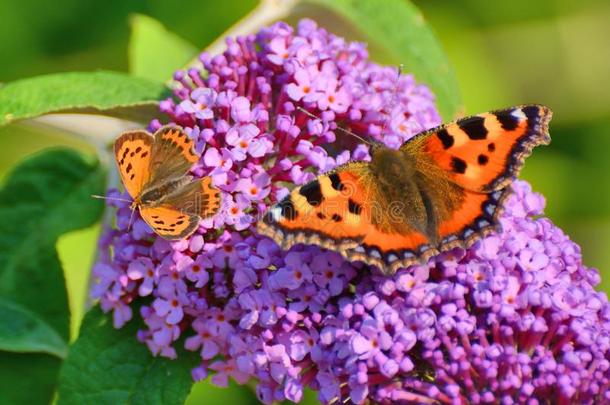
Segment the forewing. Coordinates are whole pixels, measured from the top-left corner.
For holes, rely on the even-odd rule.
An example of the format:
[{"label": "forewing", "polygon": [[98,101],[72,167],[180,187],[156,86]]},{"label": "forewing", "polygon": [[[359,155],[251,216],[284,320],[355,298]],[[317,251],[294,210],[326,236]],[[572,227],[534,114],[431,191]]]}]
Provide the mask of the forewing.
[{"label": "forewing", "polygon": [[258,232],[272,238],[284,249],[300,243],[317,245],[343,253],[349,248],[357,246],[364,238],[369,226],[366,213],[369,201],[368,163],[349,163],[338,168],[331,173],[320,176],[315,180],[294,190],[286,197],[270,209],[258,223]]},{"label": "forewing", "polygon": [[502,189],[511,183],[522,167],[525,159],[536,145],[549,144],[548,126],[552,113],[547,107],[539,105],[524,105],[477,115],[435,128],[418,135],[403,145],[402,149],[413,155],[423,153],[430,159],[418,159],[418,170],[429,171],[428,165],[431,161],[446,174],[452,181],[466,189],[479,192],[489,192]]},{"label": "forewing", "polygon": [[152,152],[151,169],[151,184],[159,184],[166,180],[183,176],[199,159],[194,149],[194,143],[182,128],[170,125],[171,126],[165,126],[156,131],[154,135],[154,143]]},{"label": "forewing", "polygon": [[150,166],[153,144],[153,137],[146,131],[137,130],[125,132],[117,138],[114,144],[114,150],[117,167],[126,190],[132,198],[136,198],[142,190],[144,185],[149,181],[150,175]]}]

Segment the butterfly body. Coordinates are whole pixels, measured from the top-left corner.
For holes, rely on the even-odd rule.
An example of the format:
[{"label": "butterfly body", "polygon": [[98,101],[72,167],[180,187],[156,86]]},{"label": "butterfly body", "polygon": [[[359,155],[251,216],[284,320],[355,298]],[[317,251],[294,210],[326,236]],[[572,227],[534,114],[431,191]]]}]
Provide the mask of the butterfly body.
[{"label": "butterfly body", "polygon": [[179,194],[182,188],[193,180],[193,176],[184,176],[172,179],[168,179],[161,183],[152,185],[147,188],[142,190],[141,194],[134,199],[134,204],[143,207],[153,207],[161,205],[163,201],[177,194]]},{"label": "butterfly body", "polygon": [[[372,190],[377,189],[376,195],[371,196],[374,209],[371,217],[372,223],[382,230],[395,231],[400,234],[415,230],[427,236],[430,241],[434,242],[438,241],[438,229],[437,224],[447,215],[444,215],[458,196],[449,192],[451,184],[448,178],[439,173],[427,179],[423,168],[418,165],[418,161],[425,159],[425,156],[420,156],[417,151],[405,150],[394,150],[377,144],[371,151],[370,173],[362,173],[370,178],[370,182],[378,182]],[[439,195],[439,190],[445,190],[443,198]]]},{"label": "butterfly body", "polygon": [[510,193],[510,185],[533,147],[550,141],[547,131],[551,113],[545,106],[529,105],[491,112],[463,119],[416,135],[396,150],[377,144],[371,148],[371,162],[350,162],[291,192],[289,196],[270,209],[268,213],[258,224],[259,232],[274,239],[285,249],[297,243],[314,244],[337,251],[350,260],[360,260],[379,267],[383,272],[390,273],[414,263],[424,262],[436,254],[457,247],[468,247],[477,240],[498,228],[502,204]]},{"label": "butterfly body", "polygon": [[131,206],[133,210],[138,209],[145,222],[159,235],[170,240],[184,239],[197,229],[200,219],[214,215],[220,207],[220,193],[212,186],[210,177],[196,179],[187,173],[191,167],[200,158],[194,153],[193,143],[181,128],[173,126],[161,127],[154,135],[144,131],[130,131],[122,134],[115,142],[115,155],[117,166],[125,188],[133,199]]}]

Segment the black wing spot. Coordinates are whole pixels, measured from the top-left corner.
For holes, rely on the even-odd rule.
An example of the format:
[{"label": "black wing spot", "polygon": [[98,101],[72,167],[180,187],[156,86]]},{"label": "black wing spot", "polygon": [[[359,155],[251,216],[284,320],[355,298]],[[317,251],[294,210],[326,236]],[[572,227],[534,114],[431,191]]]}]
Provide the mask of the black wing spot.
[{"label": "black wing spot", "polygon": [[150,216],[154,219],[158,219],[159,217],[155,215]]},{"label": "black wing spot", "polygon": [[129,163],[126,168],[126,173],[129,173],[132,169],[133,167],[131,163]]},{"label": "black wing spot", "polygon": [[142,150],[143,149],[139,146],[138,146],[135,151],[135,153],[140,153]]},{"label": "black wing spot", "polygon": [[119,163],[121,166],[124,164],[124,159],[121,159]]},{"label": "black wing spot", "polygon": [[342,221],[342,217],[341,216],[337,214],[333,214],[332,216],[332,220],[336,222],[338,222]]},{"label": "black wing spot", "polygon": [[460,174],[464,174],[467,168],[467,163],[463,160],[457,157],[452,157],[451,164],[453,171]]},{"label": "black wing spot", "polygon": [[501,111],[494,113],[495,116],[500,123],[503,129],[510,131],[516,129],[519,123],[519,119],[511,114],[512,110],[507,111]]},{"label": "black wing spot", "polygon": [[483,166],[487,164],[489,160],[488,156],[484,155],[485,154],[480,154],[478,157],[478,164]]},{"label": "black wing spot", "polygon": [[318,181],[315,180],[303,186],[299,191],[300,194],[305,197],[310,205],[315,206],[320,205],[324,198],[322,194],[320,185]]},{"label": "black wing spot", "polygon": [[141,157],[144,158],[147,156],[148,156],[148,152],[142,152]]},{"label": "black wing spot", "polygon": [[337,173],[333,173],[329,175],[329,179],[331,180],[331,184],[334,189],[338,191],[343,191],[345,187],[343,183],[341,181],[340,177]]},{"label": "black wing spot", "polygon": [[470,139],[475,140],[481,140],[486,138],[488,132],[485,126],[484,122],[484,118],[478,116],[474,116],[462,120],[458,122],[458,126],[465,132]]},{"label": "black wing spot", "polygon": [[130,154],[130,158],[131,156],[132,158],[135,156],[135,152],[131,152]]},{"label": "black wing spot", "polygon": [[317,216],[320,220],[325,220],[326,218],[326,217],[323,213],[319,212],[316,214]]},{"label": "black wing spot", "polygon": [[154,221],[155,224],[162,225],[164,224],[164,221],[160,220],[156,221]]},{"label": "black wing spot", "polygon": [[348,202],[348,206],[349,212],[356,215],[360,215],[362,210],[362,206],[358,203],[354,201],[350,198]]},{"label": "black wing spot", "polygon": [[487,148],[489,152],[494,152],[496,148],[494,143],[493,142],[488,144]]},{"label": "black wing spot", "polygon": [[278,208],[279,207],[281,211],[281,215],[289,220],[293,220],[297,218],[298,216],[298,212],[297,212],[295,207],[290,198],[291,197],[287,197],[278,204]]},{"label": "black wing spot", "polygon": [[178,221],[173,225],[181,225],[185,222],[182,220],[180,220]]},{"label": "black wing spot", "polygon": [[129,147],[126,147],[126,149],[124,151],[122,158],[125,159],[130,150]]},{"label": "black wing spot", "polygon": [[135,177],[135,173],[133,173],[132,175],[131,173],[130,180],[133,180]]},{"label": "black wing spot", "polygon": [[443,128],[437,132],[437,137],[439,138],[443,145],[444,149],[448,149],[454,145],[454,137],[449,134],[445,128]]}]

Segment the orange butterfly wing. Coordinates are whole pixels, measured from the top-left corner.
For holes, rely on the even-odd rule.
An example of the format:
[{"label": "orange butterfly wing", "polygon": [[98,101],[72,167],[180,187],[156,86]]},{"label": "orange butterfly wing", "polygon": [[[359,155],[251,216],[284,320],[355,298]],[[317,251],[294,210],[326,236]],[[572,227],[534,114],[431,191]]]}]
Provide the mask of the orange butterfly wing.
[{"label": "orange butterfly wing", "polygon": [[383,231],[371,224],[366,236],[360,245],[347,251],[345,255],[347,259],[352,261],[359,260],[378,267],[383,273],[390,273],[394,272],[401,267],[406,267],[439,253],[430,243],[426,236],[415,230],[405,233],[389,233]]},{"label": "orange butterfly wing", "polygon": [[205,177],[191,182],[182,187],[179,193],[174,194],[167,197],[163,200],[164,205],[170,206],[180,210],[181,212],[199,216],[203,218],[207,218],[216,214],[220,207],[221,199],[219,190],[212,186],[210,177]]},{"label": "orange butterfly wing", "polygon": [[464,190],[463,199],[459,208],[452,212],[451,217],[439,224],[439,233],[442,238],[440,250],[444,251],[454,247],[468,247],[480,237],[486,235],[497,228],[498,220],[503,208],[503,203],[512,191],[509,186],[504,189],[488,193],[478,193],[467,190]]},{"label": "orange butterfly wing", "polygon": [[[434,163],[446,171],[454,182],[466,189],[479,192],[488,192],[501,189],[511,183],[522,167],[525,159],[536,145],[549,144],[548,126],[552,113],[547,107],[539,105],[524,105],[472,116],[422,133],[405,143],[401,149],[413,154],[424,153],[431,157]],[[419,166],[420,171],[426,171],[425,167]]]},{"label": "orange butterfly wing", "polygon": [[338,170],[332,173],[320,176],[315,180],[294,190],[280,202],[271,208],[258,224],[258,232],[274,239],[283,249],[287,249],[296,244],[315,244],[344,253],[350,248],[358,246],[366,235],[368,225],[365,220],[368,200],[363,182],[360,163],[350,163],[357,170],[349,171]]},{"label": "orange butterfly wing", "polygon": [[163,205],[156,207],[141,207],[140,212],[141,216],[148,225],[159,235],[169,240],[177,240],[182,239],[192,234],[198,227],[200,217],[196,215],[184,213],[169,205]]},{"label": "orange butterfly wing", "polygon": [[[164,148],[172,149],[178,151],[182,157],[192,165],[198,161],[199,157],[194,150],[194,142],[186,133],[182,128],[170,125],[160,128],[154,135],[156,144]],[[158,150],[156,154],[161,154]]]},{"label": "orange butterfly wing", "polygon": [[211,177],[205,177],[200,181],[198,186],[200,187],[202,205],[199,211],[199,215],[203,218],[207,218],[212,216],[216,214],[220,208],[221,202],[221,198],[219,190],[212,185],[212,181]]},{"label": "orange butterfly wing", "polygon": [[155,132],[151,164],[151,182],[154,183],[163,181],[172,178],[180,177],[187,173],[194,163],[199,160],[199,156],[195,153],[193,140],[189,138],[185,131],[178,127],[169,125],[161,128]]},{"label": "orange butterfly wing", "polygon": [[123,133],[114,143],[114,151],[118,170],[125,188],[132,198],[136,198],[150,178],[150,163],[152,154],[153,142],[153,137],[146,131],[137,130]]}]

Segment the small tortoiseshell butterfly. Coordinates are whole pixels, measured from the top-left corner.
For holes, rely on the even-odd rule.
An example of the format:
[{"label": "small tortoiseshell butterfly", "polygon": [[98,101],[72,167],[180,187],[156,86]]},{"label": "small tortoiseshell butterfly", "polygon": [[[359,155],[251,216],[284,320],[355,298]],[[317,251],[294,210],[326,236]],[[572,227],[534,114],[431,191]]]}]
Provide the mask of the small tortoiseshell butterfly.
[{"label": "small tortoiseshell butterfly", "polygon": [[524,105],[468,117],[418,134],[403,144],[398,151],[376,144],[371,148],[371,162],[349,162],[307,184],[297,188],[271,209],[258,223],[258,232],[272,238],[285,250],[296,244],[315,244],[339,252],[350,261],[359,260],[378,267],[385,273],[393,273],[399,268],[426,261],[433,256],[456,247],[469,247],[477,240],[498,228],[502,205],[511,191],[510,185],[535,146],[549,143],[548,125],[552,114],[549,108],[539,105]]},{"label": "small tortoiseshell butterfly", "polygon": [[220,192],[212,186],[210,177],[195,179],[187,173],[193,164],[199,160],[199,156],[195,153],[192,141],[181,127],[173,126],[165,126],[156,131],[154,135],[142,130],[129,131],[122,134],[114,143],[114,149],[117,166],[126,190],[133,199],[132,210],[139,209],[142,218],[157,234],[169,240],[182,239],[190,235],[196,230],[200,219],[215,215],[220,206]]}]

